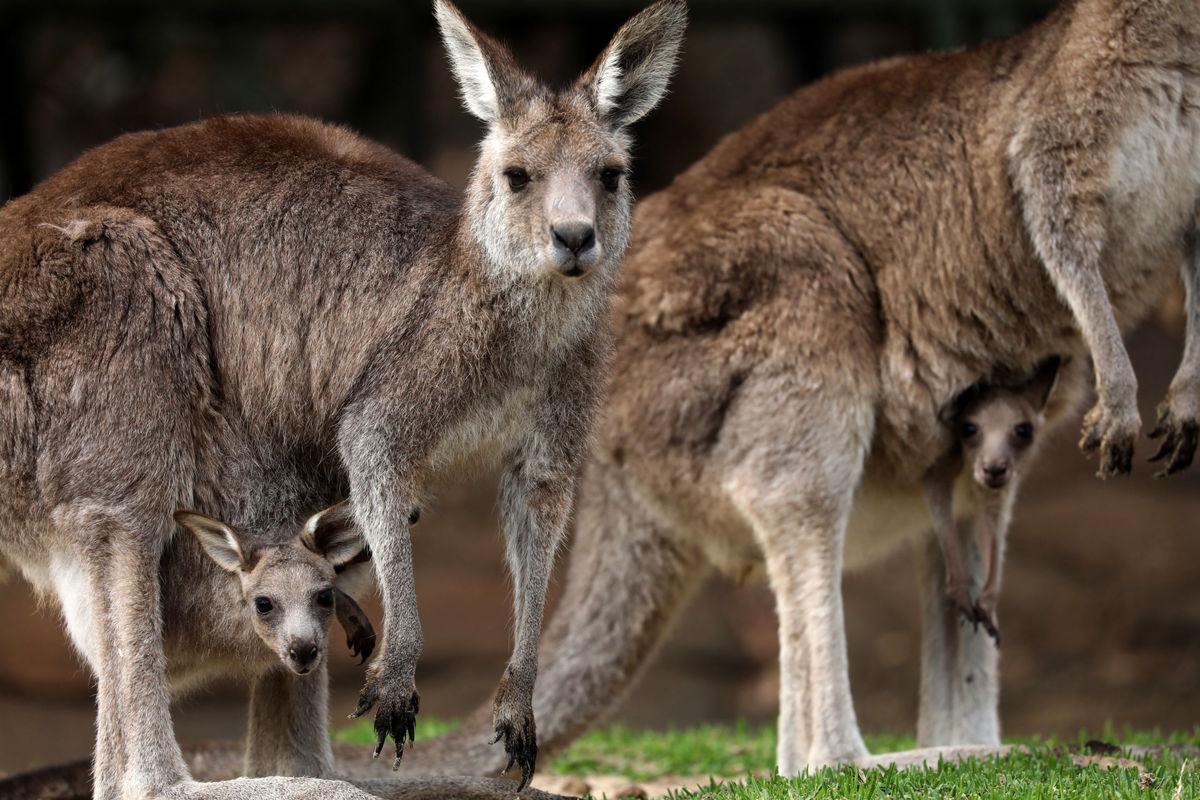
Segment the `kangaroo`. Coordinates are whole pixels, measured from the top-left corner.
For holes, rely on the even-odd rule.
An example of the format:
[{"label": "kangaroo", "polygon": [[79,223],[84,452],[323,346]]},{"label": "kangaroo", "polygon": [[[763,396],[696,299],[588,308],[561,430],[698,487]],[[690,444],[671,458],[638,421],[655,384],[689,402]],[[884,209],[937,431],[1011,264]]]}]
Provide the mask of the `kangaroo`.
[{"label": "kangaroo", "polygon": [[[189,778],[171,727],[160,617],[161,591],[153,576],[172,537],[174,509],[193,508],[252,536],[301,524],[295,513],[348,496],[355,523],[370,548],[384,606],[383,637],[370,664],[355,715],[375,709],[376,753],[390,735],[399,761],[419,708],[414,669],[422,646],[407,520],[430,476],[499,461],[507,563],[514,579],[515,646],[495,696],[493,730],[527,785],[537,754],[532,698],[545,590],[553,554],[565,528],[611,344],[607,312],[631,220],[629,127],[664,96],[687,19],[682,0],[662,0],[629,20],[580,79],[560,91],[546,89],[448,2],[437,0],[435,16],[467,109],[488,127],[464,198],[415,164],[343,128],[292,116],[225,116],[167,130],[131,134],[95,148],[0,211],[0,552],[61,605],[68,631],[97,677],[96,799],[158,797]],[[283,782],[271,790],[302,797],[314,787]],[[213,787],[219,800],[255,787]]]},{"label": "kangaroo", "polygon": [[[1000,639],[994,617],[1006,532],[1022,468],[1032,455],[1035,438],[1044,421],[1044,408],[1059,368],[1059,358],[1050,358],[1042,365],[1028,382],[1018,386],[990,383],[976,384],[957,397],[942,418],[955,435],[955,445],[937,461],[924,478],[923,489],[946,570],[945,597],[967,622],[982,625],[998,646]],[[969,598],[968,570],[955,521],[954,495],[961,476],[977,510],[974,525],[977,548],[982,560],[982,586],[974,603]]]},{"label": "kangaroo", "polygon": [[252,680],[251,714],[246,738],[245,776],[319,776],[332,773],[334,762],[328,735],[328,690],[324,668],[326,638],[336,607],[352,599],[334,583],[368,579],[366,562],[360,558],[365,546],[344,503],[311,516],[301,533],[277,542],[256,540],[211,517],[191,511],[176,511],[174,519],[193,534],[208,562],[182,541],[173,542],[165,554],[161,573],[163,586],[162,625],[168,680],[177,693],[223,673],[241,674]]},{"label": "kangaroo", "polygon": [[[921,746],[999,742],[997,650],[984,633],[963,627],[944,601],[945,568],[920,486],[931,465],[954,445],[937,412],[962,391],[996,373],[1028,374],[1055,353],[1072,359],[1046,406],[1047,426],[1070,414],[1083,397],[1090,354],[1099,400],[1083,418],[1082,449],[1097,454],[1102,477],[1128,471],[1138,424],[1135,377],[1120,335],[1145,316],[1182,271],[1187,287],[1188,329],[1182,362],[1157,417],[1164,474],[1186,468],[1194,455],[1200,394],[1200,282],[1195,234],[1200,183],[1200,5],[1191,0],[1067,0],[1039,24],[1013,37],[962,50],[897,58],[844,71],[802,89],[725,139],[665,189],[639,202],[615,313],[618,342],[590,460],[580,482],[570,567],[560,605],[547,626],[535,707],[544,748],[557,749],[615,706],[689,596],[714,567],[736,576],[761,565],[778,603],[781,676],[778,767],[783,774],[866,755],[851,700],[840,588],[842,572],[911,541],[923,542],[924,631],[918,737]],[[494,769],[495,758],[473,743],[487,723],[481,709],[456,733],[424,746],[411,771]],[[968,552],[974,583],[981,562]]]}]

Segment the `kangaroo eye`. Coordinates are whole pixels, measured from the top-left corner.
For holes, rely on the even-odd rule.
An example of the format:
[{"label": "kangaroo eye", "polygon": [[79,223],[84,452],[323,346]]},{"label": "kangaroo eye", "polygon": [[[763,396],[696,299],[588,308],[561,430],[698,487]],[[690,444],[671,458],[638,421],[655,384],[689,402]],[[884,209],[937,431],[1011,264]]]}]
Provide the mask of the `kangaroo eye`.
[{"label": "kangaroo eye", "polygon": [[961,432],[963,438],[968,439],[974,436],[978,431],[978,427],[973,423],[967,422],[962,425]]},{"label": "kangaroo eye", "polygon": [[1033,439],[1034,430],[1031,423],[1026,422],[1017,425],[1014,430],[1015,433],[1019,438],[1027,441]]},{"label": "kangaroo eye", "polygon": [[626,174],[626,169],[611,167],[601,171],[600,176],[601,183],[606,190],[610,192],[615,192],[619,187],[621,177]]},{"label": "kangaroo eye", "polygon": [[334,601],[333,594],[331,589],[326,589],[316,593],[316,603],[321,606],[327,608],[332,607]]},{"label": "kangaroo eye", "polygon": [[512,191],[516,192],[520,191],[526,187],[530,181],[530,177],[524,169],[519,167],[511,167],[502,172],[507,178]]},{"label": "kangaroo eye", "polygon": [[254,604],[257,611],[260,615],[267,615],[273,610],[274,606],[271,600],[265,596],[255,597]]}]

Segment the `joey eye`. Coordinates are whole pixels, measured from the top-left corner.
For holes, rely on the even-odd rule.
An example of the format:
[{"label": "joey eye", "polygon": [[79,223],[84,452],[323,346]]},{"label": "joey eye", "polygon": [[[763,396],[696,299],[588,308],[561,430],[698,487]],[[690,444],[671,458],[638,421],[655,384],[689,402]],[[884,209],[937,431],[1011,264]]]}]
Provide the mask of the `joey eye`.
[{"label": "joey eye", "polygon": [[974,423],[966,422],[961,426],[961,434],[964,439],[969,439],[976,435],[978,431],[978,427]]},{"label": "joey eye", "polygon": [[600,174],[600,180],[604,188],[610,192],[614,192],[620,187],[620,178],[628,172],[625,169],[616,167],[610,167],[602,170]]},{"label": "joey eye", "polygon": [[255,598],[254,603],[256,611],[261,615],[267,615],[274,609],[274,605],[270,599],[264,596]]},{"label": "joey eye", "polygon": [[1024,422],[1015,426],[1014,431],[1018,438],[1028,441],[1032,440],[1034,433],[1033,424],[1026,422]]},{"label": "joey eye", "polygon": [[507,177],[510,188],[514,193],[520,191],[526,187],[530,181],[530,176],[523,168],[517,167],[510,167],[502,173]]},{"label": "joey eye", "polygon": [[334,601],[333,594],[331,589],[325,589],[318,592],[315,597],[315,600],[318,605],[327,608],[332,607]]}]

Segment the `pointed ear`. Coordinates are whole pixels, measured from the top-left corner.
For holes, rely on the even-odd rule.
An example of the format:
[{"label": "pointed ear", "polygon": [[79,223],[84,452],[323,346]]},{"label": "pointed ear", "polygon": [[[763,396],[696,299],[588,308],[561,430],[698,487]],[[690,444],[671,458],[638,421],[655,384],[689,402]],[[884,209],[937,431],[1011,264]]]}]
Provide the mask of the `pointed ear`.
[{"label": "pointed ear", "polygon": [[1039,408],[1044,408],[1048,399],[1056,384],[1062,360],[1059,356],[1052,356],[1039,364],[1033,376],[1023,389],[1030,401]]},{"label": "pointed ear", "polygon": [[244,549],[237,532],[222,522],[211,517],[193,511],[179,510],[173,514],[175,521],[194,535],[212,560],[225,570],[236,573],[246,568],[248,554]]},{"label": "pointed ear", "polygon": [[960,392],[938,410],[938,419],[944,425],[952,429],[956,427],[966,408],[979,394],[980,384],[974,384]]},{"label": "pointed ear", "polygon": [[668,82],[675,68],[687,20],[687,8],[683,0],[660,0],[625,23],[593,65],[580,79],[579,83],[591,91],[598,110],[616,127],[622,127],[635,122],[655,107],[665,94]]},{"label": "pointed ear", "polygon": [[463,103],[470,113],[489,125],[498,121],[511,103],[533,84],[532,80],[519,69],[507,49],[480,31],[448,0],[435,0],[434,9],[441,36],[460,90]]},{"label": "pointed ear", "polygon": [[366,548],[366,543],[359,533],[348,501],[343,501],[315,514],[307,521],[301,534],[301,540],[305,547],[323,556],[335,567],[345,564],[353,559]]}]

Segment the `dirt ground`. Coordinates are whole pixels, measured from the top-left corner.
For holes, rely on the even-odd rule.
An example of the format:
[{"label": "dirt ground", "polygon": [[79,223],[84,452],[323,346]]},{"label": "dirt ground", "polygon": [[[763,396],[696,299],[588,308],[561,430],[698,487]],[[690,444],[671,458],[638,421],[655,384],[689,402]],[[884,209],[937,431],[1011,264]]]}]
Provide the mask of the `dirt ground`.
[{"label": "dirt ground", "polygon": [[[1078,426],[1072,422],[1047,445],[1019,500],[1011,535],[1001,608],[1004,731],[1011,734],[1068,734],[1105,724],[1191,730],[1200,720],[1200,467],[1160,482],[1144,459],[1153,446],[1143,441],[1133,477],[1102,483],[1074,446]],[[491,695],[507,654],[510,610],[495,523],[493,489],[482,480],[469,486],[446,489],[436,507],[425,510],[414,540],[426,650],[418,671],[423,713],[442,718],[460,716]],[[774,611],[767,591],[716,580],[696,600],[639,689],[612,716],[635,725],[660,727],[734,718],[769,719],[776,711],[777,673]],[[0,587],[0,774],[88,755],[94,730],[89,682],[68,648],[55,614],[38,608],[22,580],[11,579]],[[915,724],[919,635],[915,574],[909,553],[903,552],[863,572],[849,575],[844,582],[853,690],[863,730],[911,731]],[[235,737],[244,729],[245,698],[240,687],[219,687],[183,702],[175,716],[181,741]],[[1182,350],[1178,338],[1152,325],[1130,340],[1147,423]],[[336,726],[350,708],[362,674],[347,655],[336,654],[333,717]]]}]

